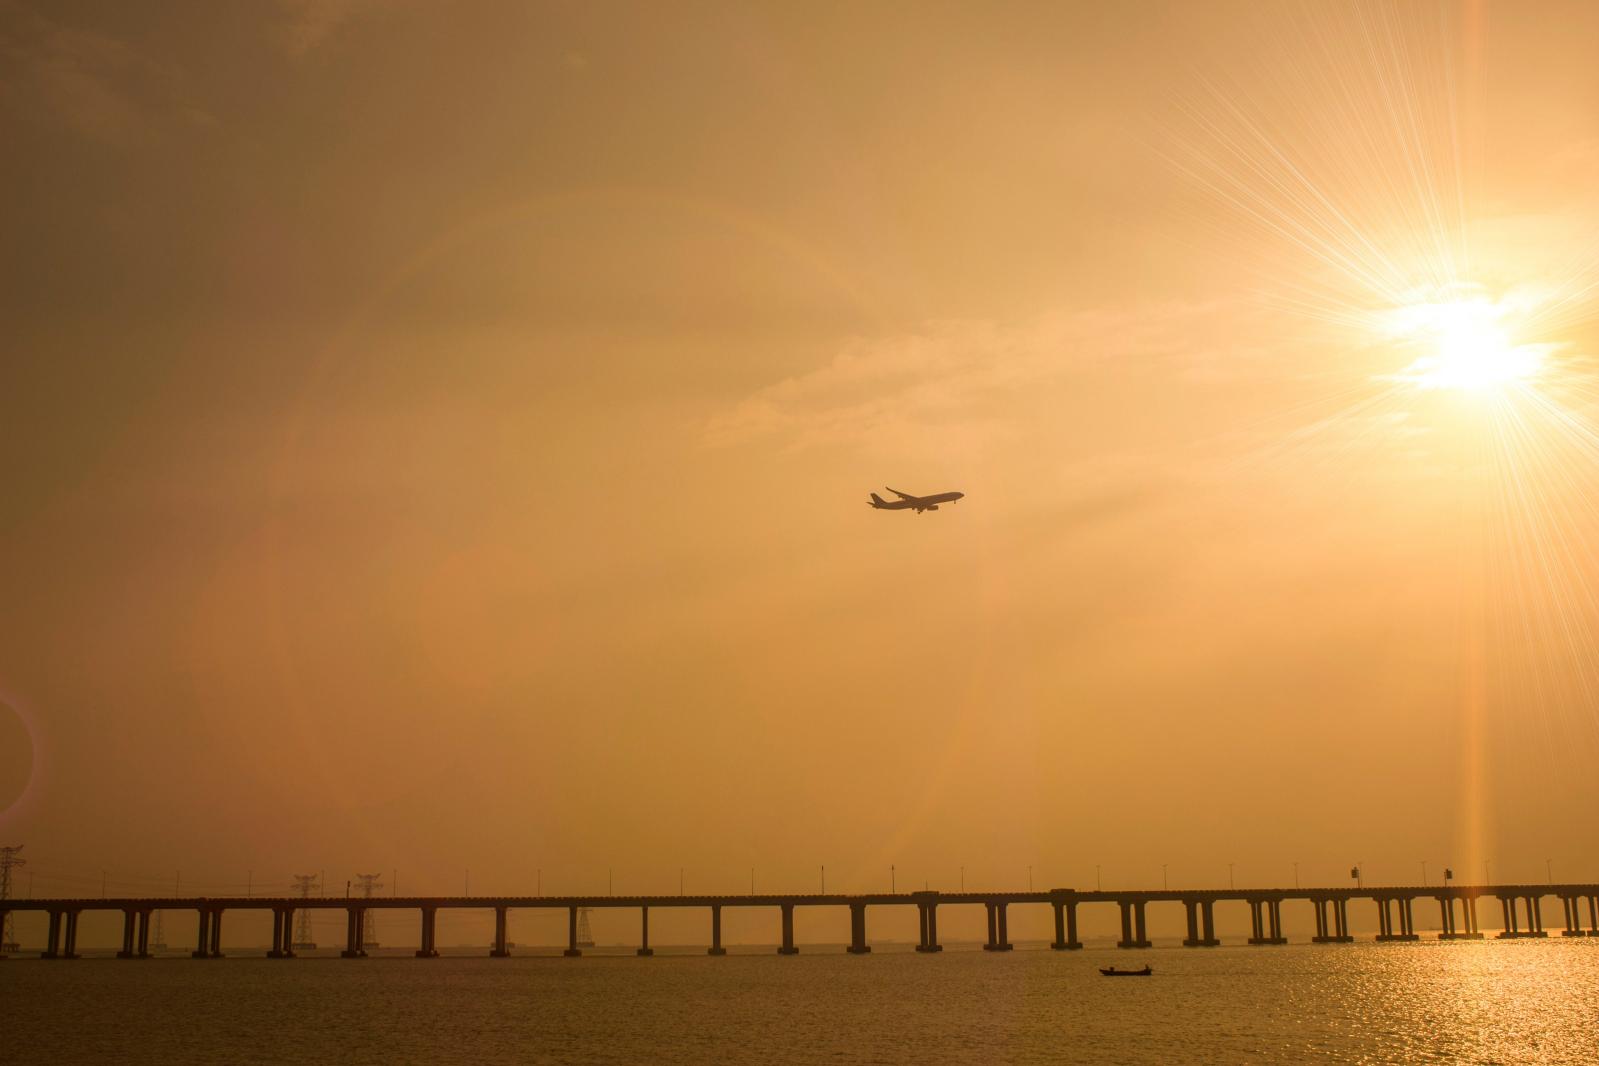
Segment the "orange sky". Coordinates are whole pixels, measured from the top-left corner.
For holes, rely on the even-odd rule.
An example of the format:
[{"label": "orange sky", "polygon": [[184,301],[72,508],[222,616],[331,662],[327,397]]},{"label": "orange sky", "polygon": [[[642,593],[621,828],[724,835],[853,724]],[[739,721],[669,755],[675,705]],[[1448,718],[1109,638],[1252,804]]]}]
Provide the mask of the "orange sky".
[{"label": "orange sky", "polygon": [[[0,216],[4,221],[0,459],[0,843],[26,843],[36,875],[192,876],[197,884],[399,868],[404,890],[531,890],[596,890],[675,891],[681,866],[693,889],[810,888],[825,862],[830,890],[918,885],[1060,886],[1129,885],[1247,883],[1342,882],[1354,860],[1386,882],[1455,864],[1462,876],[1599,878],[1595,797],[1592,306],[1599,156],[1594,5],[924,5],[518,5],[296,0],[270,5],[0,4]],[[1478,394],[1399,381],[1430,344],[1384,334],[1373,317],[1447,289],[1530,310],[1521,340],[1548,354],[1540,380]],[[883,487],[968,494],[935,514],[871,512],[863,502]]]}]

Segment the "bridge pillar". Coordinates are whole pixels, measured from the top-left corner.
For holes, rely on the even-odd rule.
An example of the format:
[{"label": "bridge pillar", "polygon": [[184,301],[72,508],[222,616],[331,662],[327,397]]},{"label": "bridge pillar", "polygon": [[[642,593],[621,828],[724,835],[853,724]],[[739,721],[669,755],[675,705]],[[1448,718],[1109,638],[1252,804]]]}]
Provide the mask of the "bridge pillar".
[{"label": "bridge pillar", "polygon": [[1561,896],[1565,909],[1565,927],[1562,933],[1564,937],[1583,937],[1587,934],[1581,927],[1581,922],[1579,910],[1579,898],[1573,895]]},{"label": "bridge pillar", "polygon": [[75,959],[79,957],[76,951],[76,941],[80,912],[75,910],[66,913],[64,936],[64,949],[61,957],[67,959]]},{"label": "bridge pillar", "polygon": [[1391,900],[1385,897],[1375,899],[1378,909],[1379,931],[1376,939],[1380,942],[1394,940],[1391,905]]},{"label": "bridge pillar", "polygon": [[139,922],[136,945],[136,957],[143,959],[150,957],[149,948],[149,931],[151,915],[151,910],[143,910],[138,913]]},{"label": "bridge pillar", "polygon": [[1186,899],[1185,903],[1187,923],[1187,936],[1183,942],[1186,947],[1200,947],[1217,946],[1219,942],[1214,937],[1212,905],[1209,901],[1196,899]]},{"label": "bridge pillar", "polygon": [[1118,942],[1117,947],[1126,949],[1150,947],[1145,935],[1144,901],[1118,900],[1121,911],[1121,921],[1122,937]]},{"label": "bridge pillar", "polygon": [[201,908],[198,913],[197,944],[195,949],[191,954],[192,958],[201,959],[210,957],[209,938],[210,928],[209,913]]},{"label": "bridge pillar", "polygon": [[1415,932],[1413,909],[1413,897],[1405,897],[1398,900],[1401,924],[1401,933],[1399,939],[1410,941],[1418,940],[1419,936]]},{"label": "bridge pillar", "polygon": [[346,946],[341,952],[341,958],[361,958],[366,956],[363,945],[364,933],[362,928],[364,924],[362,912],[358,906],[352,905],[347,907],[347,923]]},{"label": "bridge pillar", "polygon": [[568,946],[563,952],[564,957],[579,957],[583,954],[577,944],[578,936],[578,909],[575,905],[569,907],[569,917],[568,925],[569,941]]},{"label": "bridge pillar", "polygon": [[937,903],[930,900],[919,904],[919,928],[920,936],[916,951],[924,953],[934,953],[942,951],[942,947],[938,940],[936,925]]},{"label": "bridge pillar", "polygon": [[422,907],[420,913],[420,943],[414,957],[423,958],[436,958],[439,954],[436,948],[436,907]]},{"label": "bridge pillar", "polygon": [[1476,911],[1477,897],[1473,895],[1462,897],[1462,915],[1466,928],[1465,936],[1472,939],[1482,939],[1483,935],[1480,931]]},{"label": "bridge pillar", "polygon": [[[495,911],[495,928],[494,941],[489,957],[498,958],[509,957],[507,930],[508,908],[504,906],[496,906]],[[431,925],[431,919],[426,919]]]},{"label": "bridge pillar", "polygon": [[220,907],[211,912],[210,957],[215,958],[224,958],[221,948],[221,932],[223,911]]},{"label": "bridge pillar", "polygon": [[721,956],[726,954],[726,950],[721,945],[721,905],[713,904],[711,908],[712,928],[712,944],[707,953],[713,956]]},{"label": "bridge pillar", "polygon": [[295,910],[291,906],[282,911],[282,955],[286,958],[293,958],[297,956],[294,950],[294,939],[293,935]]},{"label": "bridge pillar", "polygon": [[1281,934],[1280,901],[1257,899],[1250,901],[1252,925],[1252,935],[1248,942],[1253,945],[1271,945],[1287,943]]},{"label": "bridge pillar", "polygon": [[1318,900],[1318,935],[1314,942],[1327,943],[1342,943],[1349,942],[1353,939],[1348,933],[1347,908],[1347,900],[1340,898]]},{"label": "bridge pillar", "polygon": [[1498,935],[1499,939],[1516,937],[1515,920],[1515,906],[1513,897],[1499,896],[1502,909],[1502,930]]},{"label": "bridge pillar", "polygon": [[117,953],[117,958],[126,959],[135,957],[136,926],[136,912],[130,909],[125,909],[122,942],[122,947]]},{"label": "bridge pillar", "polygon": [[984,951],[1009,951],[1013,948],[1008,939],[1006,903],[998,901],[984,901],[987,911],[988,939],[984,946]]},{"label": "bridge pillar", "polygon": [[1051,944],[1052,950],[1077,950],[1083,946],[1077,941],[1076,918],[1076,901],[1057,898],[1052,901],[1054,920],[1054,938]]},{"label": "bridge pillar", "polygon": [[868,953],[872,950],[866,941],[866,909],[864,903],[850,903],[851,919],[851,942],[847,951],[852,954],[863,954]]},{"label": "bridge pillar", "polygon": [[1589,936],[1599,937],[1599,896],[1588,896],[1588,902],[1590,921],[1590,927],[1588,931]]},{"label": "bridge pillar", "polygon": [[285,913],[282,909],[274,909],[272,913],[273,921],[271,944],[267,958],[284,958],[285,933],[284,935]]},{"label": "bridge pillar", "polygon": [[47,939],[45,949],[41,954],[41,958],[52,959],[59,957],[58,947],[61,924],[61,911],[50,910],[49,913]]},{"label": "bridge pillar", "polygon": [[782,931],[782,943],[778,950],[780,955],[792,955],[798,953],[798,949],[795,945],[793,927],[794,905],[790,903],[780,904]]},{"label": "bridge pillar", "polygon": [[1253,945],[1273,945],[1287,943],[1281,932],[1280,901],[1263,899],[1249,900],[1251,910],[1252,934],[1248,942]]},{"label": "bridge pillar", "polygon": [[649,945],[649,908],[644,904],[641,908],[641,937],[640,946],[635,953],[639,956],[646,957],[653,956],[653,950]]},{"label": "bridge pillar", "polygon": [[1528,935],[1532,937],[1547,937],[1547,932],[1541,918],[1541,896],[1528,896],[1529,929]]}]

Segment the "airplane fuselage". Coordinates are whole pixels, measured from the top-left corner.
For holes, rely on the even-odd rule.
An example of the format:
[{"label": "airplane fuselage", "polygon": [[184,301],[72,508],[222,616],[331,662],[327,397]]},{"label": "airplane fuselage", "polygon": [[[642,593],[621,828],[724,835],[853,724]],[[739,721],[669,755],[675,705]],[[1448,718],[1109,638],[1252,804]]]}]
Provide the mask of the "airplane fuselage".
[{"label": "airplane fuselage", "polygon": [[937,510],[940,504],[956,502],[964,497],[964,492],[955,491],[917,497],[889,489],[898,499],[886,500],[872,492],[869,505],[876,509],[904,510],[909,509],[919,513],[925,510]]}]

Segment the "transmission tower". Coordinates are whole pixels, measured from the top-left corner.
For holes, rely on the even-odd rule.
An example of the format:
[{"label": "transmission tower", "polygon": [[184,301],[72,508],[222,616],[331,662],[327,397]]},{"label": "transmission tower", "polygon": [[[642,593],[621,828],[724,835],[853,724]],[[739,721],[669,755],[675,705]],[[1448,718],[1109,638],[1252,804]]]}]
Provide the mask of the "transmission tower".
[{"label": "transmission tower", "polygon": [[[376,937],[374,910],[369,908],[363,913],[363,946],[368,948],[380,946]],[[357,874],[356,879],[359,883],[364,898],[372,898],[385,884],[379,880],[380,874]]]},{"label": "transmission tower", "polygon": [[[0,900],[11,899],[12,869],[26,865],[26,860],[21,858],[19,854],[23,845],[0,847]],[[0,930],[0,953],[16,953],[21,949],[15,940],[11,915],[7,912]]]},{"label": "transmission tower", "polygon": [[580,907],[578,911],[577,947],[595,947],[590,926],[589,919],[591,908]]},{"label": "transmission tower", "polygon": [[[310,912],[309,908],[300,908],[296,920],[293,938],[292,949],[315,949],[316,945],[312,939]],[[299,898],[308,899],[313,888],[318,887],[318,875],[293,875],[295,893]]]},{"label": "transmission tower", "polygon": [[[148,947],[151,951],[165,951],[168,947],[164,938],[163,910],[157,909],[153,911],[151,932]],[[177,872],[174,878],[174,898],[181,897],[181,872]]]}]

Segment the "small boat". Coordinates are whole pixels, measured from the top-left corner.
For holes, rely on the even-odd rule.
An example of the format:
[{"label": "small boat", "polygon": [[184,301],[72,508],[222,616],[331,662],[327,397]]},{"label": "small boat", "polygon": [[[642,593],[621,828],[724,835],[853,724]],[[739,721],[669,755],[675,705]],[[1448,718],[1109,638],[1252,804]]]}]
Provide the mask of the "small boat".
[{"label": "small boat", "polygon": [[1121,976],[1151,976],[1153,971],[1151,966],[1147,965],[1140,970],[1119,970],[1113,966],[1110,968],[1101,968],[1100,973],[1104,976],[1110,977]]}]

